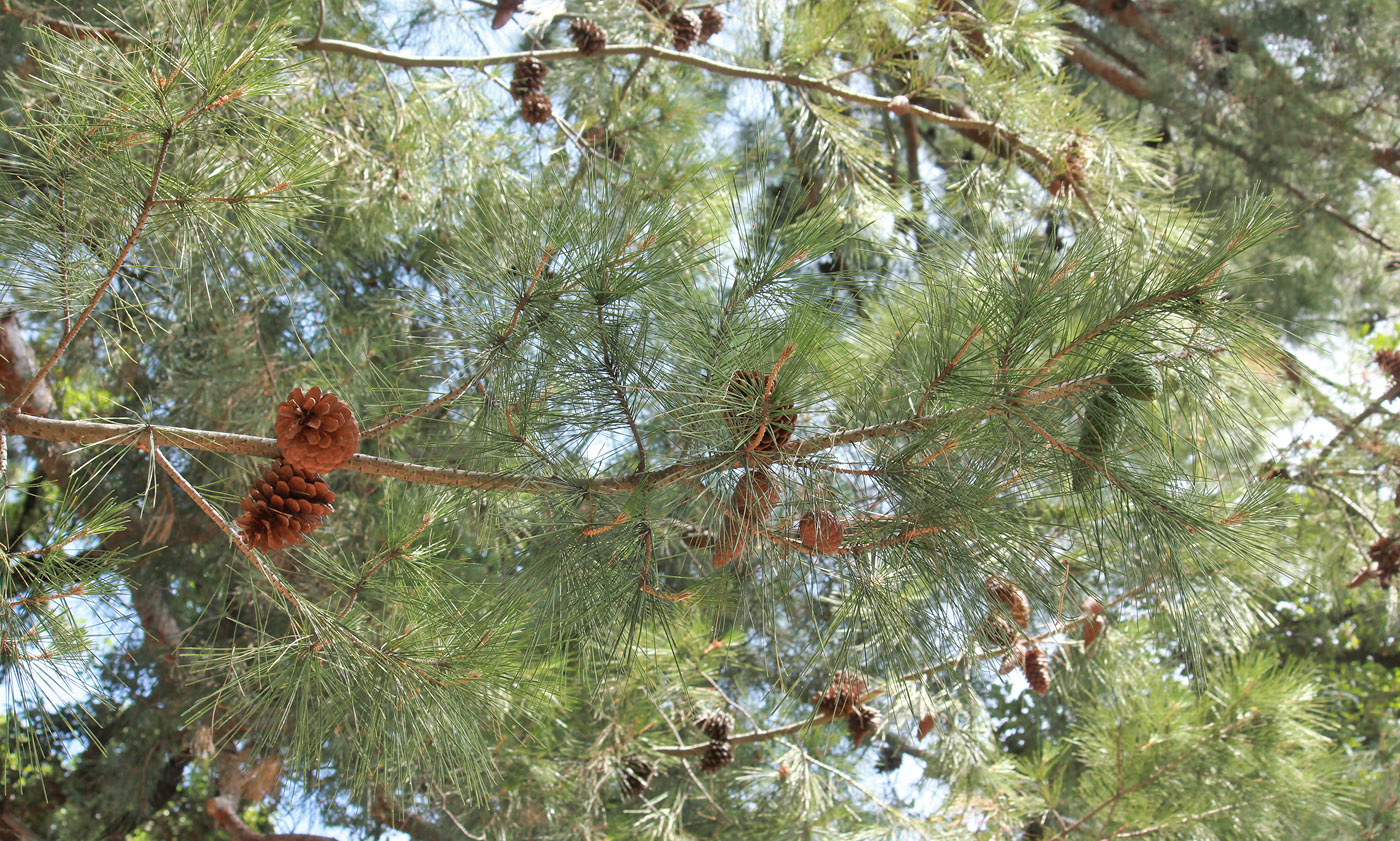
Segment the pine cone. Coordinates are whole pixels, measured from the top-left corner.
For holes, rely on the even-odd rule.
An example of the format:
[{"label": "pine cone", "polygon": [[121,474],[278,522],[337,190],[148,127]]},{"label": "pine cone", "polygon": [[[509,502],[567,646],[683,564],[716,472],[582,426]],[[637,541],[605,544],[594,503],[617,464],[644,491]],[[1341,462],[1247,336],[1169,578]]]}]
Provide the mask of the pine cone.
[{"label": "pine cone", "polygon": [[1040,695],[1044,695],[1048,692],[1050,684],[1050,674],[1048,656],[1041,650],[1036,647],[1026,651],[1022,666],[1024,673],[1032,691]]},{"label": "pine cone", "polygon": [[242,500],[241,507],[244,512],[236,521],[244,540],[252,547],[267,551],[277,551],[287,546],[302,543],[304,535],[319,527],[323,516],[332,512],[335,495],[317,474],[300,469],[279,459],[253,485],[248,496]]},{"label": "pine cone", "polygon": [[998,671],[999,675],[1005,675],[1024,665],[1027,649],[1024,644],[1018,643],[1011,648],[1004,656]]},{"label": "pine cone", "polygon": [[734,427],[746,435],[746,445],[759,436],[758,442],[754,447],[754,452],[773,452],[785,445],[792,435],[798,419],[792,404],[780,404],[773,394],[769,417],[761,432],[759,427],[763,420],[762,415],[767,376],[757,371],[736,371],[729,387],[730,397],[739,410],[727,413],[726,420]]},{"label": "pine cone", "polygon": [[891,773],[901,767],[903,759],[903,751],[891,743],[886,743],[881,746],[875,767],[876,771],[880,773]]},{"label": "pine cone", "polygon": [[819,713],[837,717],[847,716],[854,713],[867,691],[867,685],[864,679],[855,673],[837,670],[832,676],[824,693],[813,700]]},{"label": "pine cone", "polygon": [[552,104],[547,94],[540,91],[533,91],[525,95],[521,100],[520,113],[523,120],[527,123],[533,125],[538,125],[549,121],[552,116]]},{"label": "pine cone", "polygon": [[875,732],[880,722],[881,718],[879,711],[869,706],[861,706],[847,716],[848,732],[852,739],[854,746],[858,748],[866,737]]},{"label": "pine cone", "polygon": [[645,11],[660,16],[664,16],[670,13],[671,8],[667,0],[637,0],[637,5]]},{"label": "pine cone", "polygon": [[1000,603],[1011,617],[1021,628],[1028,627],[1031,609],[1027,596],[1009,580],[993,576],[986,579],[986,585],[988,592],[994,601]]},{"label": "pine cone", "polygon": [[528,56],[519,60],[515,64],[510,90],[513,97],[518,100],[523,100],[529,93],[540,91],[542,87],[542,81],[548,74],[548,68],[543,62],[532,56]]},{"label": "pine cone", "polygon": [[981,627],[980,632],[981,639],[990,647],[997,649],[1008,647],[1015,641],[1016,637],[1015,631],[1010,623],[1000,616],[989,616]]},{"label": "pine cone", "polygon": [[721,13],[711,5],[699,9],[698,16],[701,26],[700,30],[699,43],[703,45],[708,41],[710,37],[722,31],[724,22]]},{"label": "pine cone", "polygon": [[921,742],[934,727],[936,722],[935,716],[931,713],[926,713],[918,720],[917,731],[918,738]]},{"label": "pine cone", "polygon": [[278,405],[275,427],[278,444],[284,459],[304,470],[323,474],[344,467],[358,450],[359,430],[351,409],[331,393],[323,394],[318,386],[305,393],[299,388],[293,390],[286,401]]},{"label": "pine cone", "polygon": [[589,127],[583,134],[583,139],[586,144],[598,152],[614,161],[619,162],[625,158],[626,152],[626,145],[612,132],[607,130],[600,122]]},{"label": "pine cone", "polygon": [[1400,352],[1393,350],[1380,350],[1375,355],[1374,360],[1391,381],[1393,385],[1400,386]]},{"label": "pine cone", "polygon": [[1102,634],[1106,627],[1106,621],[1102,615],[1093,615],[1083,620],[1083,631],[1084,649],[1086,656],[1092,656],[1095,642]]},{"label": "pine cone", "polygon": [[668,26],[672,34],[674,48],[679,51],[688,51],[698,40],[702,25],[700,18],[692,12],[683,11],[673,14],[668,21]]},{"label": "pine cone", "polygon": [[1394,536],[1386,536],[1380,538],[1370,546],[1368,551],[1370,563],[1349,583],[1348,587],[1355,587],[1371,578],[1376,578],[1381,589],[1390,589],[1390,580],[1400,569],[1400,539]]},{"label": "pine cone", "polygon": [[587,19],[576,19],[570,24],[567,34],[581,54],[585,56],[594,56],[600,53],[607,45],[607,37],[605,31],[594,21]]},{"label": "pine cone", "polygon": [[493,18],[492,29],[497,30],[504,27],[511,18],[515,12],[519,11],[523,4],[523,0],[498,0]]},{"label": "pine cone", "polygon": [[652,763],[639,756],[632,756],[627,759],[621,771],[621,787],[624,795],[628,797],[636,797],[641,795],[648,787],[655,774],[655,768]]},{"label": "pine cone", "polygon": [[723,567],[735,559],[744,549],[753,533],[752,527],[741,520],[726,513],[721,529],[719,538],[714,544],[712,554],[712,567],[718,569]]},{"label": "pine cone", "polygon": [[712,740],[717,741],[728,741],[731,737],[734,724],[733,716],[726,712],[716,711],[694,719],[693,725]]},{"label": "pine cone", "polygon": [[724,740],[714,740],[710,744],[708,749],[701,759],[699,767],[700,772],[713,772],[734,761],[734,755],[729,742]]},{"label": "pine cone", "polygon": [[730,510],[735,517],[750,524],[762,523],[769,517],[779,500],[779,491],[769,473],[764,470],[749,470],[739,479],[731,495]]},{"label": "pine cone", "polygon": [[804,514],[799,525],[801,541],[806,548],[823,553],[833,553],[840,549],[844,535],[844,523],[830,510],[820,510]]}]

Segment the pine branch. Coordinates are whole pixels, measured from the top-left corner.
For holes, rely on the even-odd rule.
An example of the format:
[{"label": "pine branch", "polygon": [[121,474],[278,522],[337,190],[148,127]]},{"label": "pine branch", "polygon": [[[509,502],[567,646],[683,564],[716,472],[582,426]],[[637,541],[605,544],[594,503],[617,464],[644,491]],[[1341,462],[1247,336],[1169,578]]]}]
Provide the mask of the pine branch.
[{"label": "pine branch", "polygon": [[[636,55],[695,67],[720,75],[779,84],[789,87],[814,90],[851,103],[886,110],[890,107],[891,97],[871,96],[817,77],[739,66],[649,44],[608,45],[594,57]],[[395,65],[401,68],[467,68],[474,69],[503,64],[511,64],[529,56],[546,62],[585,58],[579,51],[567,49],[548,50],[480,56],[424,56],[377,49],[364,44],[330,39],[308,40],[295,42],[296,47],[304,51],[332,52]],[[927,104],[936,101],[922,96],[919,101],[926,104],[912,104],[909,113],[922,119],[948,126],[964,133],[970,132],[1027,153],[1039,162],[1048,162],[1051,156],[1024,143],[1019,137],[965,109],[961,109],[964,117],[953,111],[936,110]]]},{"label": "pine branch", "polygon": [[1352,435],[1362,422],[1381,410],[1384,404],[1400,395],[1400,383],[1397,383],[1369,404],[1359,413],[1346,421],[1336,434],[1318,453],[1312,460],[1312,465],[1321,465],[1338,445]]},{"label": "pine branch", "polygon": [[94,26],[65,20],[47,15],[10,0],[0,0],[0,12],[35,26],[51,30],[60,36],[76,40],[103,40],[120,47],[135,47],[137,42],[128,35],[115,28]]},{"label": "pine branch", "polygon": [[113,282],[141,235],[144,227],[156,203],[156,193],[166,161],[166,157],[174,132],[174,128],[167,128],[155,158],[150,186],[136,221],[121,250],[114,261],[105,279],[95,292],[89,303],[64,334],[55,350],[22,390],[17,397],[13,398],[5,410],[6,416],[18,413],[53,368],[86,322]]}]

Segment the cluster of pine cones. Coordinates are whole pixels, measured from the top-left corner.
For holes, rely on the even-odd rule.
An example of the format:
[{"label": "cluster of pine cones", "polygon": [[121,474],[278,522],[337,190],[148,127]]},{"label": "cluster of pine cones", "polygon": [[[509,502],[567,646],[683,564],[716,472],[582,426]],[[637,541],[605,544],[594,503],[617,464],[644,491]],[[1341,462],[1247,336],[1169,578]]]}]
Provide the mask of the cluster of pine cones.
[{"label": "cluster of pine cones", "polygon": [[314,387],[307,392],[297,387],[278,408],[275,429],[281,456],[253,483],[248,496],[241,501],[242,514],[236,522],[246,543],[256,549],[273,552],[303,542],[304,535],[321,526],[321,518],[331,512],[335,496],[321,475],[345,466],[358,450],[359,432],[352,410],[335,396]]},{"label": "cluster of pine cones", "polygon": [[1007,649],[999,672],[1004,675],[1017,668],[1021,668],[1032,690],[1042,696],[1049,691],[1050,677],[1048,657],[1042,650],[1024,641],[1019,631],[1007,620],[1007,616],[1021,629],[1028,627],[1031,611],[1029,599],[1012,581],[998,577],[989,577],[985,585],[992,602],[1000,607],[1003,613],[989,615],[981,627],[982,640],[989,646]]},{"label": "cluster of pine cones", "polygon": [[877,730],[882,720],[880,713],[873,707],[861,704],[868,690],[865,680],[853,672],[837,671],[832,676],[825,690],[812,700],[819,713],[834,718],[844,717],[847,721],[848,731],[854,745],[858,748],[866,738]]},{"label": "cluster of pine cones", "polygon": [[710,739],[710,745],[700,760],[700,772],[713,772],[733,762],[734,755],[730,741],[732,735],[734,722],[732,715],[721,711],[715,711],[697,718],[692,724]]},{"label": "cluster of pine cones", "polygon": [[[667,24],[675,50],[685,51],[698,42],[703,45],[723,28],[723,15],[712,6],[706,6],[697,12],[679,11],[672,13],[667,0],[639,0],[639,5],[648,12],[662,16],[668,15]],[[527,124],[536,125],[548,122],[552,117],[552,103],[542,84],[548,71],[544,63],[533,55],[516,61],[510,89],[512,97],[520,103],[520,116]],[[597,22],[586,18],[572,20],[566,34],[583,57],[600,56],[608,45],[608,34]],[[498,3],[495,28],[499,28],[520,7],[518,2]],[[614,146],[604,153],[616,160],[621,156]]]}]

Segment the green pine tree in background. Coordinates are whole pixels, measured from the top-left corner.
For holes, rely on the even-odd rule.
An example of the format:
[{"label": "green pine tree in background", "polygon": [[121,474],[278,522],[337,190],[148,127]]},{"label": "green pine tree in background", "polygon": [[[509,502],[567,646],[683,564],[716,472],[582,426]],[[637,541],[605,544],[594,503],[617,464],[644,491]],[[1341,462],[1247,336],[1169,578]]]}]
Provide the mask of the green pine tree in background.
[{"label": "green pine tree in background", "polygon": [[1395,716],[1400,690],[1390,579],[1400,569],[1398,329],[1386,308],[1396,268],[1396,4],[956,0],[814,0],[800,3],[537,2],[190,4],[169,0],[77,9],[0,0],[4,68],[0,249],[5,572],[0,581],[6,768],[0,838],[34,839],[617,838],[1392,838],[1396,830]]}]

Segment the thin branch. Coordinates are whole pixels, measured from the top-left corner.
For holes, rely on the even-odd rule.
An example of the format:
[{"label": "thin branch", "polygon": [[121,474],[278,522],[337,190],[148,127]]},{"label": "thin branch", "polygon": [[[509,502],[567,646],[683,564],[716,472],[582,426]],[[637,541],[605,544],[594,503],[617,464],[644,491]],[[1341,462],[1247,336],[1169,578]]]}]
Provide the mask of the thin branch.
[{"label": "thin branch", "polygon": [[293,607],[305,613],[305,607],[299,597],[290,590],[277,574],[268,568],[261,560],[258,555],[227,522],[222,516],[179,472],[166,458],[153,442],[144,447],[171,478],[211,520],[213,520],[250,562]]},{"label": "thin branch", "polygon": [[98,27],[57,18],[15,3],[10,0],[0,0],[0,12],[35,26],[48,29],[61,36],[75,40],[103,40],[120,47],[129,47],[136,46],[136,41],[129,36],[112,27]]},{"label": "thin branch", "polygon": [[1352,435],[1362,422],[1383,409],[1383,405],[1400,395],[1400,383],[1397,383],[1369,404],[1360,412],[1345,422],[1336,434],[1318,453],[1312,460],[1313,465],[1321,465],[1337,446]]},{"label": "thin branch", "polygon": [[[333,52],[390,64],[403,68],[477,68],[514,63],[529,56],[544,62],[603,56],[637,55],[688,65],[721,75],[780,84],[790,87],[815,90],[849,102],[887,110],[892,98],[864,94],[816,77],[734,65],[649,44],[631,44],[611,45],[587,57],[577,50],[562,49],[478,56],[423,56],[377,49],[364,44],[328,39],[295,43],[300,50]],[[921,118],[957,129],[994,133],[1001,130],[993,123],[979,119],[962,118],[914,104],[909,112]]]},{"label": "thin branch", "polygon": [[49,373],[77,335],[108,290],[139,238],[156,201],[155,196],[161,177],[170,143],[174,133],[167,129],[155,159],[150,186],[134,226],[109,271],[106,278],[96,291],[87,306],[64,334],[57,347],[35,375],[5,409],[6,414],[17,413]]},{"label": "thin branch", "polygon": [[1305,483],[1307,487],[1322,491],[1338,500],[1348,510],[1368,525],[1378,537],[1384,536],[1385,532],[1380,527],[1376,520],[1362,509],[1359,504],[1352,500],[1345,494],[1322,483],[1309,481]]},{"label": "thin branch", "polygon": [[206,801],[206,811],[218,827],[228,832],[233,841],[337,841],[326,836],[299,833],[260,833],[251,829],[237,814],[237,804],[232,802],[232,797],[221,795]]}]

